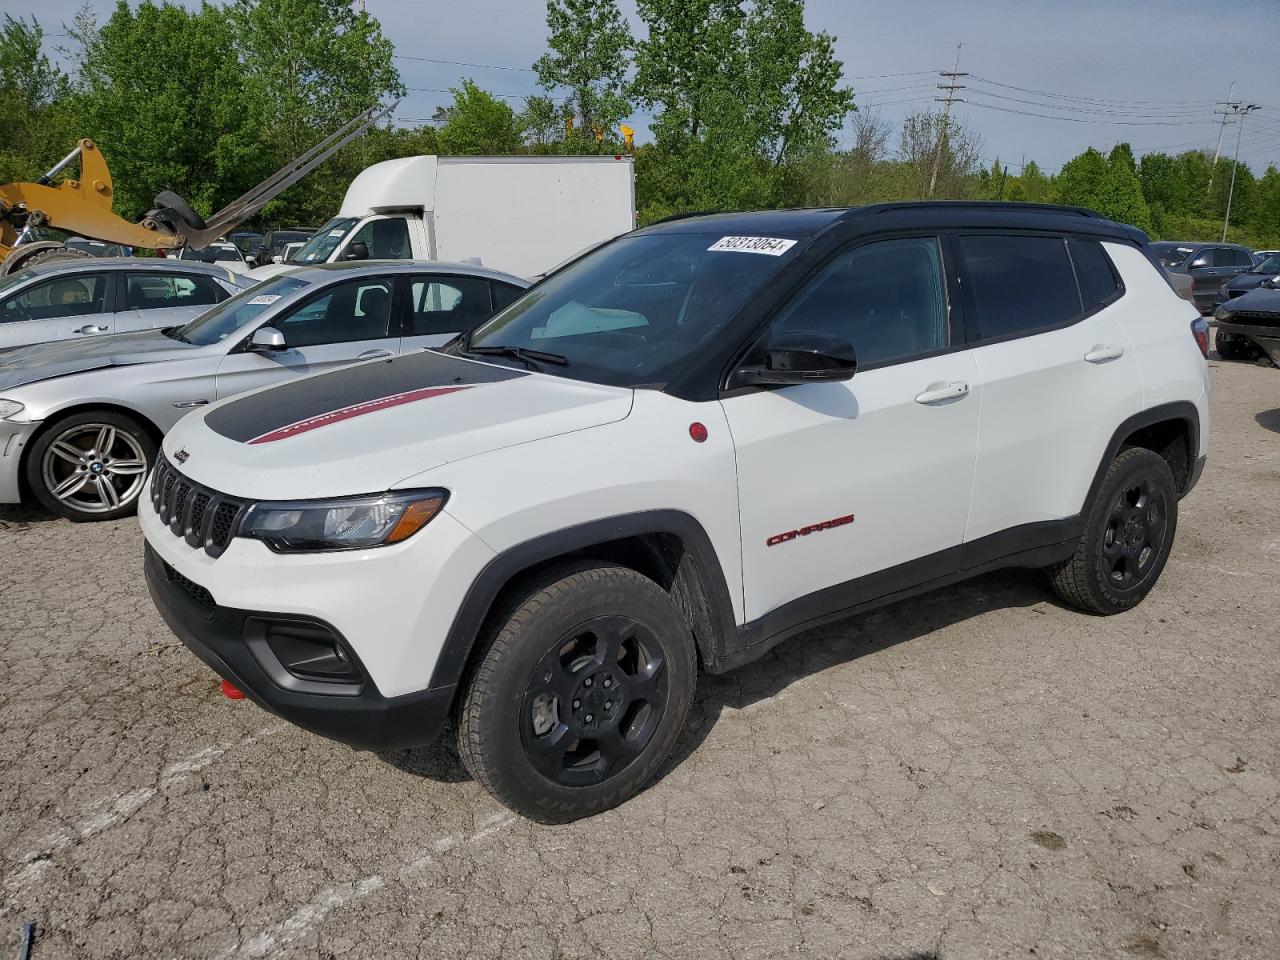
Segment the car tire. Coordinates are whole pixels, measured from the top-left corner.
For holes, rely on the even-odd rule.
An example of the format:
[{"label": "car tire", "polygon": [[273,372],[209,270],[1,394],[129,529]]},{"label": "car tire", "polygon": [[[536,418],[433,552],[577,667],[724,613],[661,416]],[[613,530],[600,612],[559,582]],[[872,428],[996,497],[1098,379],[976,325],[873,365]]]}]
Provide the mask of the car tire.
[{"label": "car tire", "polygon": [[1051,584],[1056,594],[1065,602],[1084,611],[1105,615],[1116,614],[1137,605],[1156,583],[1168,558],[1176,532],[1178,495],[1172,472],[1163,458],[1148,449],[1132,448],[1121,452],[1112,462],[1086,514],[1084,531],[1071,558],[1048,569]]},{"label": "car tire", "polygon": [[158,211],[170,211],[178,217],[191,228],[198,231],[207,229],[206,221],[179,195],[172,191],[162,190],[154,198],[154,204]]},{"label": "car tire", "polygon": [[20,266],[10,272],[25,270],[38,265],[58,262],[88,260],[92,255],[79,250],[59,246],[51,247],[35,252],[21,261]]},{"label": "car tire", "polygon": [[517,592],[494,618],[488,646],[466,685],[457,723],[458,750],[467,771],[501,803],[530,819],[546,823],[567,822],[608,810],[635,795],[651,780],[672,749],[687,716],[696,682],[696,655],[691,633],[670,595],[655,582],[630,568],[587,562],[552,569]]},{"label": "car tire", "polygon": [[78,522],[112,520],[134,512],[158,453],[156,443],[143,425],[130,416],[113,411],[93,410],[75,414],[52,424],[37,437],[26,459],[25,478],[32,493],[45,508],[58,515]]}]

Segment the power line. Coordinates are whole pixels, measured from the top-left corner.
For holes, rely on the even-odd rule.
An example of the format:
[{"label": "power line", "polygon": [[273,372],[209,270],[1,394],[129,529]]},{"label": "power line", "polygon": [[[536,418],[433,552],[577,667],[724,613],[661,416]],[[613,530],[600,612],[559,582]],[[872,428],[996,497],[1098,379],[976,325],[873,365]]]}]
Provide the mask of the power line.
[{"label": "power line", "polygon": [[1104,107],[1089,107],[1062,105],[1014,97],[983,89],[975,86],[974,91],[988,97],[1063,112],[1105,116],[1117,116],[1138,119],[1146,119],[1180,117],[1190,117],[1196,115],[1203,115],[1203,108],[1177,108],[1173,111],[1149,112],[1142,112],[1123,109],[1118,110]]},{"label": "power line", "polygon": [[1201,125],[1209,121],[1202,120],[1111,120],[1053,115],[1030,112],[974,100],[966,99],[964,103],[990,110],[1039,118],[1080,123],[1092,123],[1112,125],[1139,126],[1178,126]]},{"label": "power line", "polygon": [[533,68],[504,65],[477,63],[416,56],[396,54],[392,58],[397,59],[467,67],[522,72],[536,72]]},{"label": "power line", "polygon": [[1079,101],[1103,104],[1134,105],[1150,106],[1163,104],[1170,105],[1192,105],[1209,106],[1214,105],[1214,101],[1180,100],[1130,100],[1115,98],[1096,98],[1062,94],[1009,84],[983,77],[975,74],[973,79],[992,85],[1035,95],[1070,101]]}]

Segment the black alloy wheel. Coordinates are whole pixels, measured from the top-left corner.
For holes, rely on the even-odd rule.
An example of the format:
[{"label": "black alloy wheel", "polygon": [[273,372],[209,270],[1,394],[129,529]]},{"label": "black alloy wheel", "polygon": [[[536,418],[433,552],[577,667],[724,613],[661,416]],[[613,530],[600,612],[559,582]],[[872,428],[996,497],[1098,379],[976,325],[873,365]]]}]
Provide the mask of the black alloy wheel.
[{"label": "black alloy wheel", "polygon": [[1164,492],[1159,489],[1151,476],[1144,476],[1125,486],[1113,500],[1103,536],[1100,560],[1103,574],[1116,591],[1128,591],[1140,586],[1152,570],[1162,550],[1167,532],[1168,507]]},{"label": "black alloy wheel", "polygon": [[628,767],[650,742],[666,709],[667,690],[666,659],[650,628],[629,617],[616,615],[601,617],[575,627],[546,653],[530,677],[522,701],[521,739],[528,761],[548,779],[568,787],[597,784]]}]

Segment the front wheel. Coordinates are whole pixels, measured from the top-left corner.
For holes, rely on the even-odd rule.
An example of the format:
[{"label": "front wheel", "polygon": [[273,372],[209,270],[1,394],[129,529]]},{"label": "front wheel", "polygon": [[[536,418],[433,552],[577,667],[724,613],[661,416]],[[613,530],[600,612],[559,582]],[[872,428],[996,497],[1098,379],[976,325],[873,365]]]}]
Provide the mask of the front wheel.
[{"label": "front wheel", "polygon": [[458,750],[467,769],[496,799],[524,816],[543,822],[566,822],[610,809],[642,790],[669,754],[687,716],[696,680],[695,650],[689,630],[669,594],[649,578],[625,567],[589,563],[555,569],[523,591],[498,618],[493,639],[465,691],[458,724]]},{"label": "front wheel", "polygon": [[1113,460],[1095,497],[1086,512],[1085,529],[1072,557],[1048,570],[1052,586],[1062,600],[1085,611],[1106,615],[1121,612],[1138,604],[1154,586],[1169,556],[1176,530],[1178,497],[1172,472],[1163,457],[1145,448],[1132,448],[1122,452]]},{"label": "front wheel", "polygon": [[89,411],[73,415],[55,424],[38,437],[27,459],[26,476],[30,489],[42,505],[52,512],[75,521],[91,521],[115,519],[133,512],[157,453],[156,445],[142,425],[129,416],[111,411]]}]

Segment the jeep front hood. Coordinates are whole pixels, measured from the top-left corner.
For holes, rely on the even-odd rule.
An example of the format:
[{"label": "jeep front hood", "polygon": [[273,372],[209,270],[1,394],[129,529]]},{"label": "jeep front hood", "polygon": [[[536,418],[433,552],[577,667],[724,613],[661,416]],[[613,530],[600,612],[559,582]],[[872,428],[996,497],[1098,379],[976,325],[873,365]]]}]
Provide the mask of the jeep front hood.
[{"label": "jeep front hood", "polygon": [[450,462],[507,447],[622,420],[630,413],[632,390],[582,382],[431,352],[420,352],[384,361],[368,362],[230,399],[184,419],[166,438],[163,449],[182,473],[222,493],[252,499],[304,499],[374,492],[389,489],[406,478]]}]

